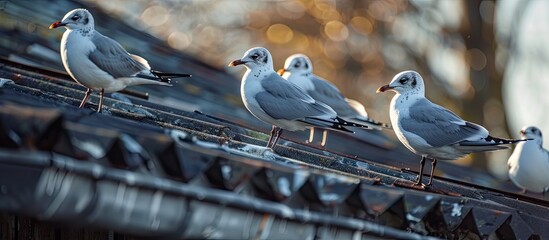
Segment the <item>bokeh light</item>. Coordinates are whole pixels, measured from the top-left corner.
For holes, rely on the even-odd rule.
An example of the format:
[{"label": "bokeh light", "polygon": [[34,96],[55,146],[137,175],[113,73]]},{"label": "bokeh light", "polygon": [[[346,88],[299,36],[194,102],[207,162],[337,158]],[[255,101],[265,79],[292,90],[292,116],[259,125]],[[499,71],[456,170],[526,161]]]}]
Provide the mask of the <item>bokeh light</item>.
[{"label": "bokeh light", "polygon": [[349,35],[349,32],[347,28],[342,22],[338,21],[331,21],[327,23],[326,23],[324,27],[324,32],[329,39],[335,41],[343,41],[347,39]]},{"label": "bokeh light", "polygon": [[466,54],[466,57],[467,61],[472,69],[479,71],[485,68],[487,63],[487,59],[485,55],[480,49],[474,48],[473,49],[469,49]]},{"label": "bokeh light", "polygon": [[371,21],[364,17],[358,16],[356,16],[351,19],[351,25],[355,31],[364,35],[369,35],[374,29],[374,27]]},{"label": "bokeh light", "polygon": [[293,37],[293,30],[286,25],[282,24],[275,24],[270,26],[267,30],[266,35],[267,35],[267,39],[273,43],[280,44],[287,43],[291,41]]},{"label": "bokeh light", "polygon": [[174,31],[176,32],[172,32],[168,38],[168,43],[171,47],[179,50],[183,50],[191,45],[192,41],[192,36],[188,34],[182,32]]},{"label": "bokeh light", "polygon": [[169,18],[170,15],[167,9],[163,7],[158,5],[155,5],[148,8],[141,14],[141,18],[144,23],[151,27],[156,27],[161,25],[167,22]]}]

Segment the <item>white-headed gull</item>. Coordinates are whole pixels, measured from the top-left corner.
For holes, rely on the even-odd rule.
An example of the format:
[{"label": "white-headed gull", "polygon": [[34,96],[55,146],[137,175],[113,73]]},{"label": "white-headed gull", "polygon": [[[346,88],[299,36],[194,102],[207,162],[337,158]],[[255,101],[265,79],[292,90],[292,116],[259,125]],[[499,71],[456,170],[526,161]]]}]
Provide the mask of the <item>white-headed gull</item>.
[{"label": "white-headed gull", "polygon": [[422,174],[426,158],[432,159],[432,167],[429,182],[426,186],[431,185],[433,174],[437,160],[454,160],[470,153],[495,150],[508,148],[500,145],[514,143],[525,140],[512,140],[492,137],[485,128],[477,124],[465,121],[449,110],[431,102],[425,98],[424,80],[416,71],[405,71],[396,75],[389,84],[379,88],[377,92],[393,91],[397,93],[393,98],[390,105],[390,117],[393,128],[397,137],[410,151],[422,156],[417,184],[422,184]]},{"label": "white-headed gull", "polygon": [[170,85],[170,77],[189,77],[192,75],[184,74],[165,73],[157,71],[151,69],[147,61],[143,58],[136,55],[129,54],[119,43],[112,39],[103,35],[95,30],[93,17],[89,11],[85,9],[74,9],[66,14],[61,21],[51,24],[50,29],[61,27],[67,28],[63,35],[60,46],[60,51],[63,64],[69,75],[77,82],[87,88],[86,93],[79,107],[84,107],[90,95],[92,90],[100,90],[100,99],[97,111],[100,112],[102,108],[103,93],[119,91],[129,86],[145,84]]},{"label": "white-headed gull", "polygon": [[[279,70],[277,73],[287,80],[294,83],[306,91],[315,100],[326,104],[332,108],[336,112],[338,116],[347,121],[353,121],[367,126],[371,129],[381,130],[383,128],[390,128],[390,124],[381,123],[368,118],[365,110],[361,113],[351,106],[344,96],[334,84],[313,74],[313,68],[312,63],[306,55],[302,54],[293,54],[286,59],[284,68]],[[311,128],[310,133],[309,142],[312,142],[314,137],[314,128]],[[321,145],[325,145],[327,131],[325,130],[323,134],[323,140]]]},{"label": "white-headed gull", "polygon": [[529,141],[521,142],[517,144],[512,154],[508,160],[509,173],[509,177],[514,184],[525,191],[540,193],[549,191],[549,152],[542,147],[543,139],[541,130],[533,126],[525,127],[520,131],[522,139],[529,139]]},{"label": "white-headed gull", "polygon": [[273,126],[267,147],[274,148],[283,129],[291,131],[304,130],[311,127],[317,127],[342,131],[352,132],[344,127],[349,126],[368,128],[366,126],[346,121],[338,117],[335,111],[325,104],[315,100],[308,94],[298,86],[284,79],[275,72],[273,68],[273,61],[270,53],[267,49],[260,47],[248,49],[241,59],[232,61],[228,66],[234,66],[243,65],[248,69],[243,76],[241,84],[241,96],[245,106],[252,115],[261,120]]}]

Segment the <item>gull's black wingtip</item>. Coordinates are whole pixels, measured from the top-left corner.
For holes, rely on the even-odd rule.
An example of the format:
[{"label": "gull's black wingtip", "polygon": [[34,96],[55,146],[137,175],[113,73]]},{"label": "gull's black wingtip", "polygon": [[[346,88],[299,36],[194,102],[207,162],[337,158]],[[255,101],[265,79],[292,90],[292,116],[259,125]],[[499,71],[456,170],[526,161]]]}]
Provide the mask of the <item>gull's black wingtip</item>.
[{"label": "gull's black wingtip", "polygon": [[354,131],[350,130],[343,126],[337,123],[335,123],[331,126],[330,127],[331,129],[338,130],[340,131],[354,134]]},{"label": "gull's black wingtip", "polygon": [[168,76],[173,77],[192,77],[192,75],[190,74],[178,74],[172,73],[172,74]]},{"label": "gull's black wingtip", "polygon": [[372,129],[371,127],[354,122],[347,121],[339,117],[336,117],[337,122],[338,120],[339,125],[344,126],[353,127],[357,127],[365,129]]},{"label": "gull's black wingtip", "polygon": [[187,77],[192,77],[192,75],[191,74],[177,73],[173,73],[161,72],[153,70],[151,70],[151,74],[152,73],[158,77],[161,78],[170,78]]},{"label": "gull's black wingtip", "polygon": [[507,139],[495,137],[489,135],[489,136],[485,138],[486,141],[493,142],[497,144],[514,144],[520,142],[526,141],[529,140],[534,140],[532,139]]},{"label": "gull's black wingtip", "polygon": [[378,126],[382,128],[388,129],[392,129],[392,125],[391,124],[379,122],[372,119],[369,119],[366,121],[374,125]]},{"label": "gull's black wingtip", "polygon": [[345,132],[351,133],[354,134],[354,131],[348,129],[343,126],[338,124],[335,124],[331,126],[331,128]]}]

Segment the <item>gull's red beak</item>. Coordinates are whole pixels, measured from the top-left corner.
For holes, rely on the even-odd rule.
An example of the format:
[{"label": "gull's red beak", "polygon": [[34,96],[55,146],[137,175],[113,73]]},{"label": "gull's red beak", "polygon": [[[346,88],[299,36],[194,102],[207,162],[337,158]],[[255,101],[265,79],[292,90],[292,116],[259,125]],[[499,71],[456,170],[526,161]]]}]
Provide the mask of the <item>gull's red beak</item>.
[{"label": "gull's red beak", "polygon": [[380,87],[379,87],[376,92],[377,93],[383,92],[393,89],[393,87],[388,86],[390,85],[385,85]]},{"label": "gull's red beak", "polygon": [[283,67],[282,69],[280,69],[276,72],[281,76],[285,73],[285,69]]},{"label": "gull's red beak", "polygon": [[521,135],[525,135],[525,130],[521,130],[520,133]]},{"label": "gull's red beak", "polygon": [[67,25],[64,23],[62,23],[58,21],[53,23],[49,26],[49,29],[53,29],[56,28]]},{"label": "gull's red beak", "polygon": [[232,66],[232,67],[244,64],[247,62],[240,60],[242,59],[238,59],[233,61],[227,66]]}]

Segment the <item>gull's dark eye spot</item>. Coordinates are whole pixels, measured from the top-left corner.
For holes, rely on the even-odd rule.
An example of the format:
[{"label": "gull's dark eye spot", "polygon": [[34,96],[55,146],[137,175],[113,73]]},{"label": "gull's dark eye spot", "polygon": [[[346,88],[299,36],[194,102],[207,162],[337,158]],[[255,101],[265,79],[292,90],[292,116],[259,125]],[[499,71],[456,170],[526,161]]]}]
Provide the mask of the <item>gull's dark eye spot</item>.
[{"label": "gull's dark eye spot", "polygon": [[301,62],[297,61],[294,65],[295,68],[299,68],[301,66]]},{"label": "gull's dark eye spot", "polygon": [[71,19],[74,21],[76,21],[80,19],[80,16],[76,15],[74,15]]},{"label": "gull's dark eye spot", "polygon": [[404,84],[409,80],[408,77],[402,77],[399,81],[400,84]]}]

